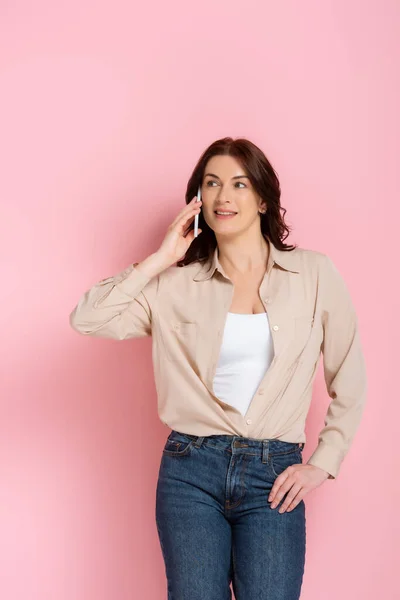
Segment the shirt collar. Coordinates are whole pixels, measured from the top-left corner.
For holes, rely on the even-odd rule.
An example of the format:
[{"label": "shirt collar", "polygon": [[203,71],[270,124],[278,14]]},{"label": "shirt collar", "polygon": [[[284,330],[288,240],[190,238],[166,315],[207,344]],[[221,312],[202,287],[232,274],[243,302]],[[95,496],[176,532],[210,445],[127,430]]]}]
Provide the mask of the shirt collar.
[{"label": "shirt collar", "polygon": [[[299,273],[299,256],[296,250],[288,251],[283,251],[276,248],[270,240],[268,240],[270,250],[268,259],[267,272],[269,272],[273,265],[276,264],[286,270],[295,273]],[[207,261],[196,273],[193,278],[194,281],[203,281],[211,278],[214,274],[215,270],[217,270],[226,277],[228,278],[221,265],[218,258],[218,245],[211,256],[211,261]]]}]

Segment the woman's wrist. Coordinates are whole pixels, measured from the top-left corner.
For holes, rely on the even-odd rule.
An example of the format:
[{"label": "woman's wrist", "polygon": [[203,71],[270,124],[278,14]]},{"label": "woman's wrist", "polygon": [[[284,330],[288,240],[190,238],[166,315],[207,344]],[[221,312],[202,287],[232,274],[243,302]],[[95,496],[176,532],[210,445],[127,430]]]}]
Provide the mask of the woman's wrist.
[{"label": "woman's wrist", "polygon": [[147,257],[142,261],[138,263],[134,263],[135,268],[137,269],[145,275],[150,279],[156,276],[170,266],[171,263],[167,264],[165,257],[164,257],[156,252]]}]

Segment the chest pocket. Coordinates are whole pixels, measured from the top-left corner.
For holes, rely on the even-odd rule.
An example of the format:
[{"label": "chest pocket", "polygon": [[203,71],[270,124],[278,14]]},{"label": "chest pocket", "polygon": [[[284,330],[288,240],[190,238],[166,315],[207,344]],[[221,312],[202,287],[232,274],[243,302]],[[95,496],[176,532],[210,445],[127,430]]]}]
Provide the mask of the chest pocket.
[{"label": "chest pocket", "polygon": [[311,337],[313,329],[314,323],[314,318],[309,315],[302,315],[298,316],[294,316],[290,321],[288,333],[289,338],[288,341],[291,346],[293,350],[299,351],[303,350],[306,346]]},{"label": "chest pocket", "polygon": [[314,318],[308,315],[294,317],[294,331],[295,339],[303,340],[307,340],[311,332],[314,322]]},{"label": "chest pocket", "polygon": [[195,361],[196,359],[198,339],[198,323],[194,322],[178,321],[174,321],[164,326],[161,331],[165,353],[167,360],[174,362],[179,362],[185,360],[190,360]]}]

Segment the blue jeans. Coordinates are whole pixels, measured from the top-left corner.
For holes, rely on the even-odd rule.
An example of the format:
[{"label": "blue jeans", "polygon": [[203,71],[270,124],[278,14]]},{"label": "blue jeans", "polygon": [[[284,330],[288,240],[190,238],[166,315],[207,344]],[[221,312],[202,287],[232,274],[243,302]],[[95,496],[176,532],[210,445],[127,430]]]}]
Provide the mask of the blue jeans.
[{"label": "blue jeans", "polygon": [[289,465],[302,463],[303,443],[294,443],[277,440],[260,440],[229,435],[213,435],[202,437],[185,434],[172,430],[163,449],[156,490],[156,521],[167,581],[168,600],[231,600],[231,582],[236,600],[299,600],[304,571],[306,534],[305,521],[305,504],[303,499],[291,512],[277,512],[283,501],[275,508],[271,510],[268,496],[275,480]]}]

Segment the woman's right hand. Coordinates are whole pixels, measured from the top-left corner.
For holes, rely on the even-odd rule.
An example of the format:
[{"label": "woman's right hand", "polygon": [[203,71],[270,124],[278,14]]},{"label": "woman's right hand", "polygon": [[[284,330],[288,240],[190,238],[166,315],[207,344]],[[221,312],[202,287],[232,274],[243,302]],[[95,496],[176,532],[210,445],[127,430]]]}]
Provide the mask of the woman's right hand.
[{"label": "woman's right hand", "polygon": [[[195,196],[180,212],[168,228],[166,235],[156,254],[162,257],[166,264],[173,264],[181,258],[186,252],[194,238],[194,230],[192,230],[184,237],[184,232],[200,211],[201,201],[197,202]],[[199,235],[202,231],[199,227],[198,231]]]}]

